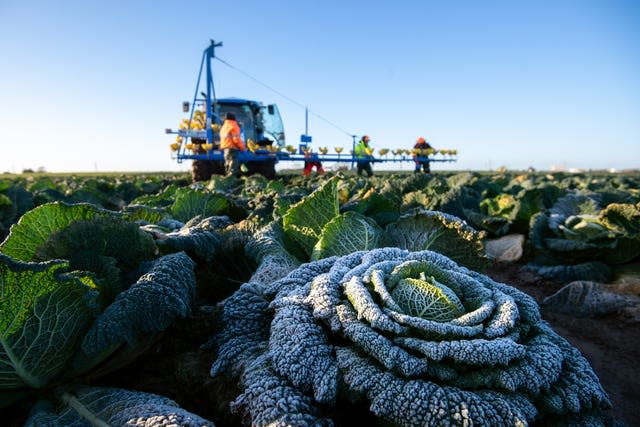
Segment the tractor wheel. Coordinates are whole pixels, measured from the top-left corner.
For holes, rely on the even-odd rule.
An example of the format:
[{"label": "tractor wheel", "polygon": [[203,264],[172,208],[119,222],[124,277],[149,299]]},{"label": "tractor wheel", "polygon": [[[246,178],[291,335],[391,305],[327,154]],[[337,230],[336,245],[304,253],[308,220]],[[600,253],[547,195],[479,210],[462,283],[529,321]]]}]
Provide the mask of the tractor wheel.
[{"label": "tractor wheel", "polygon": [[275,166],[275,160],[266,160],[264,161],[251,161],[247,163],[248,170],[249,170],[248,175],[261,174],[266,178],[270,180],[275,179],[276,175]]},{"label": "tractor wheel", "polygon": [[276,178],[276,173],[275,166],[276,162],[277,161],[273,160],[262,161],[262,173],[267,179],[272,180]]},{"label": "tractor wheel", "polygon": [[224,163],[220,161],[206,160],[193,160],[192,165],[192,182],[203,181],[208,181],[213,174],[220,175],[225,175]]},{"label": "tractor wheel", "polygon": [[225,166],[223,161],[208,161],[212,164],[211,165],[212,174],[225,176],[226,175],[226,171]]}]

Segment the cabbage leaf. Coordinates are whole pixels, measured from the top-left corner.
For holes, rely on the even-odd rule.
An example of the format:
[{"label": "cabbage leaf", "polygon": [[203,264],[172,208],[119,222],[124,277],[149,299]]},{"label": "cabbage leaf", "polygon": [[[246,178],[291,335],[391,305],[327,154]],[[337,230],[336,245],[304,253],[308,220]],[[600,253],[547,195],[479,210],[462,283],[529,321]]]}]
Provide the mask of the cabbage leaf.
[{"label": "cabbage leaf", "polygon": [[61,202],[56,202],[40,206],[24,214],[17,223],[12,226],[9,235],[0,246],[0,252],[22,261],[32,261],[38,248],[47,240],[50,235],[67,227],[74,221],[89,220],[99,216],[105,216],[113,213],[90,204],[82,203],[72,205]]},{"label": "cabbage leaf", "polygon": [[192,427],[214,427],[213,423],[183,409],[174,401],[168,398],[154,394],[106,387],[78,387],[73,389],[59,392],[58,399],[64,404],[58,407],[47,401],[40,401],[35,407],[25,425],[27,427],[48,425],[71,426],[89,425],[94,426],[131,426],[135,425],[156,426],[166,425]]},{"label": "cabbage leaf", "polygon": [[531,219],[529,236],[541,259],[530,267],[545,276],[567,281],[580,280],[591,280],[595,281],[608,280],[612,273],[606,264],[618,264],[627,262],[640,255],[640,211],[632,203],[612,203],[601,209],[602,200],[617,200],[623,198],[616,192],[601,193],[583,193],[575,192],[558,199],[548,211],[535,214]]},{"label": "cabbage leaf", "polygon": [[157,248],[151,236],[140,230],[137,224],[124,221],[119,216],[106,216],[87,220],[75,221],[66,228],[51,234],[48,238],[36,251],[33,261],[45,261],[51,259],[67,259],[73,270],[89,271],[96,274],[96,281],[100,288],[101,298],[105,305],[111,303],[117,294],[126,288],[141,274],[138,269],[141,263],[154,259],[157,254]]},{"label": "cabbage leaf", "polygon": [[386,226],[383,242],[384,246],[396,247],[414,252],[425,250],[429,250],[443,254],[455,261],[470,268],[483,268],[488,261],[485,255],[482,241],[487,233],[477,231],[455,216],[440,212],[418,209],[404,215],[396,222]]},{"label": "cabbage leaf", "polygon": [[176,191],[175,200],[171,207],[171,211],[174,218],[182,222],[186,222],[195,217],[200,216],[204,218],[212,216],[225,214],[228,211],[230,204],[226,196],[216,192],[202,191],[189,188],[181,188]]},{"label": "cabbage leaf", "polygon": [[149,272],[145,274],[127,290],[120,293],[114,302],[106,308],[95,321],[82,342],[82,349],[90,357],[96,357],[125,342],[133,346],[138,338],[145,334],[162,331],[171,325],[177,318],[186,318],[191,312],[191,306],[195,298],[196,286],[194,269],[196,264],[183,252],[158,258]]},{"label": "cabbage leaf", "polygon": [[79,338],[89,326],[94,314],[95,306],[92,301],[96,293],[78,279],[68,273],[68,262],[56,260],[42,263],[23,263],[0,253],[0,389],[41,388],[64,369],[74,354]]},{"label": "cabbage leaf", "polygon": [[412,278],[401,279],[390,294],[395,301],[403,310],[407,314],[429,320],[440,322],[448,322],[460,316],[465,312],[464,307],[456,295],[451,289],[435,280],[432,277],[427,280]]},{"label": "cabbage leaf", "polygon": [[323,229],[326,224],[339,214],[338,202],[337,181],[336,177],[329,180],[320,188],[290,207],[283,218],[283,228],[286,234],[301,245],[308,256],[311,256],[313,249],[321,235]]},{"label": "cabbage leaf", "polygon": [[383,231],[374,220],[355,212],[346,212],[343,214],[339,215],[334,218],[323,227],[320,237],[314,247],[311,257],[312,261],[333,256],[340,256],[347,255],[353,252],[364,250],[370,250],[379,247]]}]

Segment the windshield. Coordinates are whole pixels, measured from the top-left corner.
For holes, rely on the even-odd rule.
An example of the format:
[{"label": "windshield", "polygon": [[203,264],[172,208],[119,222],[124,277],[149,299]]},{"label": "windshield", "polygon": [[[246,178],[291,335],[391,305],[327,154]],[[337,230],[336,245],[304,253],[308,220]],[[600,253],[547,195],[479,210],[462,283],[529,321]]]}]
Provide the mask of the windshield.
[{"label": "windshield", "polygon": [[276,105],[270,105],[266,107],[261,107],[260,112],[260,117],[264,126],[263,130],[266,138],[274,140],[277,145],[281,147],[285,145],[285,139],[284,128],[279,111]]},{"label": "windshield", "polygon": [[[238,102],[219,102],[215,105],[214,112],[214,118],[221,125],[227,112],[234,113],[244,135],[245,141],[252,140],[260,145],[276,145],[283,147],[285,143],[284,129],[280,114],[276,105],[261,106],[260,104],[253,102],[251,104]],[[219,138],[215,134],[213,138]]]},{"label": "windshield", "polygon": [[217,103],[215,107],[215,113],[223,122],[226,113],[230,112],[234,114],[238,123],[240,126],[245,138],[245,143],[248,139],[257,140],[255,128],[254,116],[249,105],[244,104],[221,104]]}]

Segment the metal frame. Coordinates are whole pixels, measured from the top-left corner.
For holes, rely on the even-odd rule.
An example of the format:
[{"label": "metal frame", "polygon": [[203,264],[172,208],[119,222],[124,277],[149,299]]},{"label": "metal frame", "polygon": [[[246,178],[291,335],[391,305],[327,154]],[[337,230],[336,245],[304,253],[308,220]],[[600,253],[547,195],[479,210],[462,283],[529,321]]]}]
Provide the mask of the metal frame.
[{"label": "metal frame", "polygon": [[[164,130],[168,134],[176,134],[184,138],[184,142],[172,157],[180,164],[185,160],[203,160],[224,161],[223,152],[216,148],[203,153],[187,153],[185,146],[187,141],[194,138],[205,139],[208,144],[214,145],[214,136],[211,127],[213,120],[213,111],[216,100],[215,90],[213,80],[212,62],[215,57],[215,48],[223,46],[221,41],[217,43],[210,39],[210,45],[204,49],[199,69],[197,81],[190,113],[188,128],[184,130],[180,129],[176,131],[169,129]],[[282,151],[272,152],[267,150],[245,151],[239,153],[238,158],[241,163],[260,161],[305,161],[301,146],[299,152],[294,154]],[[322,162],[338,162],[351,163],[352,168],[355,163],[370,162],[374,163],[415,161],[413,157],[407,155],[379,158],[359,158],[352,154],[324,154],[314,153],[314,158]],[[206,115],[206,130],[199,131],[191,129],[191,125],[197,102],[204,102]],[[453,156],[449,155],[449,157],[437,158],[426,156],[418,156],[415,160],[434,162],[454,162],[458,160]],[[206,65],[206,93],[204,93],[204,99],[198,98],[203,69]],[[302,141],[305,146],[312,139],[308,134],[308,113],[305,108],[305,136],[309,141]],[[356,136],[352,135],[352,145],[355,150]],[[256,101],[244,100],[249,103]]]}]

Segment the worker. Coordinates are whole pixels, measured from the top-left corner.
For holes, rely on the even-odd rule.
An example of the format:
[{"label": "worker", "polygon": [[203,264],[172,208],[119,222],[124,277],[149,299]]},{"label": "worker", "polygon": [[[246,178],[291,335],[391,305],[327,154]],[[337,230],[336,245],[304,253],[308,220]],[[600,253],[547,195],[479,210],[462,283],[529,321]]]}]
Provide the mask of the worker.
[{"label": "worker", "polygon": [[220,131],[220,148],[224,153],[224,157],[225,171],[227,176],[232,175],[236,177],[240,177],[240,163],[238,159],[238,153],[246,149],[241,132],[241,130],[234,114],[230,112],[225,115],[225,120]]},{"label": "worker", "polygon": [[311,149],[309,149],[304,152],[304,156],[305,160],[303,174],[305,176],[309,176],[313,168],[315,167],[318,174],[324,174],[325,172],[322,166],[322,164],[317,154],[318,153],[313,153]]},{"label": "worker", "polygon": [[427,142],[425,138],[421,136],[417,139],[413,149],[421,150],[425,150],[422,152],[414,154],[413,157],[415,164],[415,169],[414,173],[420,173],[420,169],[422,168],[424,173],[430,173],[430,160],[428,156],[430,154],[426,150],[432,149],[431,145]]},{"label": "worker", "polygon": [[355,155],[357,162],[357,174],[360,176],[364,170],[370,178],[373,174],[370,160],[372,156],[372,151],[369,145],[370,139],[368,135],[364,135],[356,145],[355,148]]}]

